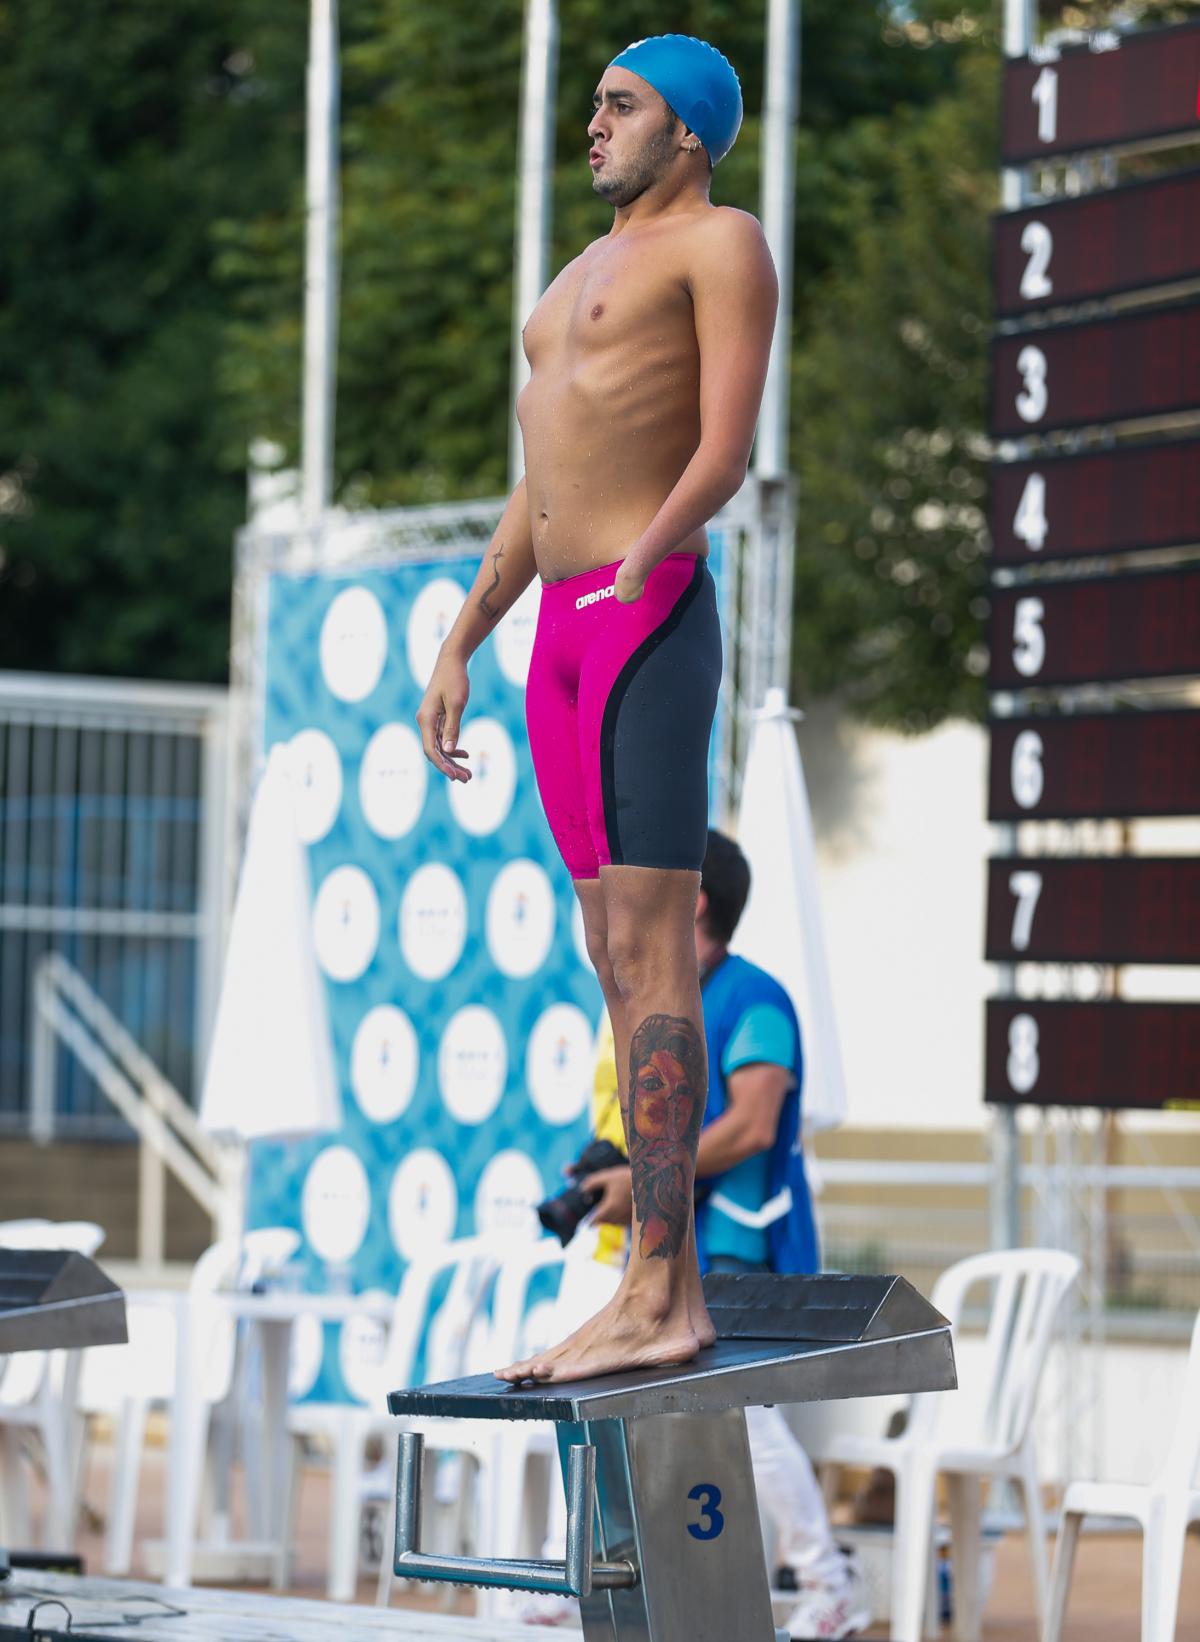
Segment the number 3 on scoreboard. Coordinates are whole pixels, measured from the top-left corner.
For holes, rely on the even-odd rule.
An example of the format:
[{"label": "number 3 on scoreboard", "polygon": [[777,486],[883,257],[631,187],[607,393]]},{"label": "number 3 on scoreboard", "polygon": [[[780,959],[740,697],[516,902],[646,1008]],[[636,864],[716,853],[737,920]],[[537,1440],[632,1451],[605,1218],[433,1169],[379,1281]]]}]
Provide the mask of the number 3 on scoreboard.
[{"label": "number 3 on scoreboard", "polygon": [[1031,424],[1038,422],[1044,417],[1048,404],[1048,363],[1046,355],[1039,346],[1028,344],[1020,350],[1017,359],[1017,368],[1022,380],[1022,391],[1015,396],[1015,407],[1022,420]]}]

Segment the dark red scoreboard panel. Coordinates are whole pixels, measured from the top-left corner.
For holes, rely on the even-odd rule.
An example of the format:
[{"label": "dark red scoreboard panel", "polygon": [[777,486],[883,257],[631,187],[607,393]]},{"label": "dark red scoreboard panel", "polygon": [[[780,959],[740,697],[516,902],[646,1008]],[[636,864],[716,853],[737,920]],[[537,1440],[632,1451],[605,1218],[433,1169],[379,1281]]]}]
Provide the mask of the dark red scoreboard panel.
[{"label": "dark red scoreboard panel", "polygon": [[1045,457],[993,465],[991,477],[990,520],[994,562],[1006,565],[1044,562],[1077,557],[1200,544],[1200,439],[1150,443],[1073,456]]},{"label": "dark red scoreboard panel", "polygon": [[[1005,65],[1002,112],[1002,162],[1016,166],[1036,158],[1185,133],[1200,126],[1200,24],[1188,23],[1139,33],[1105,34],[1090,44],[1067,48],[1051,61],[1013,60]],[[1116,49],[1095,49],[1105,42]]]},{"label": "dark red scoreboard panel", "polygon": [[995,338],[992,345],[991,429],[996,437],[1011,437],[1178,412],[1200,406],[1200,304],[1193,303],[1095,321],[1073,322]]},{"label": "dark red scoreboard panel", "polygon": [[996,314],[1003,319],[1050,307],[1171,283],[1200,273],[1200,170],[1130,184],[1084,197],[1046,202],[994,218],[993,273]]},{"label": "dark red scoreboard panel", "polygon": [[1200,1004],[1092,1003],[1005,999],[988,1001],[986,1019],[985,1100],[996,1103],[1156,1109],[1167,1105],[1200,1103]]},{"label": "dark red scoreboard panel", "polygon": [[1161,817],[1200,815],[1200,713],[1182,709],[1158,712],[1128,712],[994,719],[990,725],[989,820]]},{"label": "dark red scoreboard panel", "polygon": [[1045,581],[991,590],[990,685],[998,690],[1156,677],[1171,677],[1200,673],[1200,566],[1177,570],[1062,582]]},{"label": "dark red scoreboard panel", "polygon": [[1044,857],[993,859],[989,864],[985,957],[1000,962],[1092,962],[1104,964],[1200,964],[1200,860],[1184,857],[1053,858]]}]

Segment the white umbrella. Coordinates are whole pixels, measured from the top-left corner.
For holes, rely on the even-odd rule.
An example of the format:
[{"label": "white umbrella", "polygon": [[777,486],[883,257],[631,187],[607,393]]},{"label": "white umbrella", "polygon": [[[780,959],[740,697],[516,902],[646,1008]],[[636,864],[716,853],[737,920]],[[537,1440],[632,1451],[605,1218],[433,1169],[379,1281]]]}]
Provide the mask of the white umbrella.
[{"label": "white umbrella", "polygon": [[737,837],[751,868],[752,882],[749,899],[731,947],[779,979],[794,1001],[801,1020],[805,1057],[802,1111],[805,1131],[812,1134],[844,1122],[847,1108],[843,1065],[831,992],[819,906],[812,820],[794,724],[803,715],[788,707],[782,688],[767,691],[764,707],[757,713],[744,774]]},{"label": "white umbrella", "polygon": [[246,1140],[340,1129],[342,1116],[323,981],[313,946],[311,885],[306,848],[297,830],[293,784],[287,746],[274,745],[253,801],[200,1110],[200,1121],[208,1130]]}]

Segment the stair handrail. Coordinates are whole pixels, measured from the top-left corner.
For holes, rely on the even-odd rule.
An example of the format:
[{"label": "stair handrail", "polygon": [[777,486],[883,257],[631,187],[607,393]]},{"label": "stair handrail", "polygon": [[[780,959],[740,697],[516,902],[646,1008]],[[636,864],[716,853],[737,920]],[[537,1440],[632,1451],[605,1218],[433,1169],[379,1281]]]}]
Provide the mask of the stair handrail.
[{"label": "stair handrail", "polygon": [[54,1138],[56,1121],[54,1037],[68,1047],[92,1076],[100,1090],[139,1137],[139,1204],[138,1257],[144,1263],[161,1264],[165,1251],[165,1170],[169,1170],[212,1220],[217,1237],[237,1227],[240,1157],[220,1145],[201,1125],[188,1103],[85,979],[60,953],[49,953],[38,963],[34,979],[34,1022],[30,1112],[32,1139],[45,1145]]}]

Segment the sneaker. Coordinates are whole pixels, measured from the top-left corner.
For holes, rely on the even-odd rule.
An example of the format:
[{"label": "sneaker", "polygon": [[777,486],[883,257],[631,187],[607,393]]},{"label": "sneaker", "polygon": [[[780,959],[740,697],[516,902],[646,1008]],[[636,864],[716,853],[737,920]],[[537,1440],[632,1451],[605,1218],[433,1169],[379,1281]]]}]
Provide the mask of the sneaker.
[{"label": "sneaker", "polygon": [[809,1586],[802,1589],[799,1601],[787,1618],[786,1627],[792,1642],[832,1642],[857,1635],[872,1623],[872,1611],[865,1580],[856,1559],[847,1557],[845,1581],[839,1587]]}]

